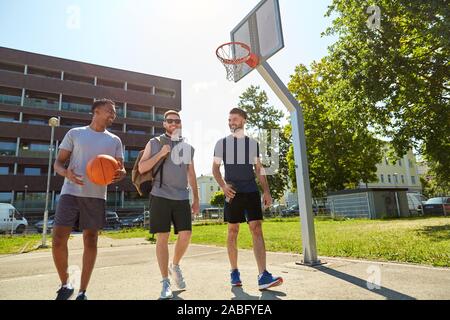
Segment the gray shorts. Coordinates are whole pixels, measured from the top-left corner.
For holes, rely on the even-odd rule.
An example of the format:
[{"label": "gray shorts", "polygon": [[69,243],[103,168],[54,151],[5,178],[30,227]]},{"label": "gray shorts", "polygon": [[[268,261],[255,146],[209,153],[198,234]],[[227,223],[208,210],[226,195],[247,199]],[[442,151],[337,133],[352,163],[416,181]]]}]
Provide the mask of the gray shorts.
[{"label": "gray shorts", "polygon": [[78,197],[67,194],[63,194],[60,198],[56,208],[54,223],[55,226],[60,226],[75,227],[81,230],[87,229],[92,230],[99,230],[103,228],[106,222],[106,208],[104,199],[83,197]]}]

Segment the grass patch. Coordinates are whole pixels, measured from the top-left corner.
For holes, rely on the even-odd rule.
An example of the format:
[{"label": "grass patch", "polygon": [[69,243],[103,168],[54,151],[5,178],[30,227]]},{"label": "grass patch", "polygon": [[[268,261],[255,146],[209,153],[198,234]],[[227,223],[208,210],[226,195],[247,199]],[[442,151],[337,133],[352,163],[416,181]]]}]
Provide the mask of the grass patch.
[{"label": "grass patch", "polygon": [[[13,235],[15,236],[7,235],[0,235],[0,254],[10,254],[25,253],[34,250],[39,243],[40,243],[42,239],[42,235],[38,234],[31,235]],[[47,240],[52,239],[48,235]]]},{"label": "grass patch", "polygon": [[[315,219],[315,225],[318,253],[324,256],[349,257],[383,261],[392,261],[425,264],[436,266],[450,267],[450,217],[430,217],[428,218],[412,218],[392,220],[342,219]],[[301,253],[301,239],[299,218],[275,218],[265,220],[263,227],[267,251],[275,251]],[[216,224],[193,225],[192,243],[226,246],[227,224]],[[106,236],[117,239],[134,237],[150,239],[152,237],[146,229],[131,229],[117,232],[105,232]],[[252,237],[246,224],[241,224],[238,244],[240,248],[252,249]],[[171,233],[170,241],[175,241],[176,237]]]}]

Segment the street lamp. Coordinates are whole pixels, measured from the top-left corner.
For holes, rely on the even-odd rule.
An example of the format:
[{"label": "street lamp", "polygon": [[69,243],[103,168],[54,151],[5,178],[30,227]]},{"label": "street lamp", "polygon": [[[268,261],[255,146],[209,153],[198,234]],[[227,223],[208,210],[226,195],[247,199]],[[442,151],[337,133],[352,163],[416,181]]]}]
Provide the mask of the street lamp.
[{"label": "street lamp", "polygon": [[118,192],[118,186],[115,186],[115,212],[117,212],[117,204],[118,196],[117,198]]},{"label": "street lamp", "polygon": [[27,193],[28,185],[25,185],[24,188],[25,189],[24,194],[23,203],[24,201],[23,206],[23,210],[22,208],[23,214],[25,214],[26,202],[26,197]]},{"label": "street lamp", "polygon": [[398,173],[394,173],[394,180],[395,194],[396,204],[398,217],[400,217],[400,210],[398,197],[398,193],[396,189],[397,187],[398,177]]},{"label": "street lamp", "polygon": [[44,214],[44,222],[43,227],[42,242],[41,247],[43,248],[47,247],[46,242],[47,227],[48,219],[48,211],[49,195],[50,181],[51,173],[51,169],[53,150],[54,131],[55,127],[59,126],[59,119],[55,117],[53,117],[49,119],[48,123],[51,128],[51,136],[49,150],[49,159],[48,166],[47,181],[46,198]]}]

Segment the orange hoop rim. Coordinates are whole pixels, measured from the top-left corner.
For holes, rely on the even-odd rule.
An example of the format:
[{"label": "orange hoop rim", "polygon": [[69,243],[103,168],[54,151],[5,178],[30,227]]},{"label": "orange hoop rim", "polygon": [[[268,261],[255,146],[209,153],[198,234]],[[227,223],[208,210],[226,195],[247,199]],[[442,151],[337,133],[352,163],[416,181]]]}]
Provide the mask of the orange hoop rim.
[{"label": "orange hoop rim", "polygon": [[[228,42],[219,46],[216,50],[216,54],[218,58],[222,63],[234,65],[241,64],[247,61],[251,58],[251,51],[250,47],[246,44],[241,42]],[[248,51],[248,53],[246,56],[239,58],[231,59],[225,58],[220,55],[220,49],[222,49],[227,46],[231,46],[229,45],[238,45]]]}]

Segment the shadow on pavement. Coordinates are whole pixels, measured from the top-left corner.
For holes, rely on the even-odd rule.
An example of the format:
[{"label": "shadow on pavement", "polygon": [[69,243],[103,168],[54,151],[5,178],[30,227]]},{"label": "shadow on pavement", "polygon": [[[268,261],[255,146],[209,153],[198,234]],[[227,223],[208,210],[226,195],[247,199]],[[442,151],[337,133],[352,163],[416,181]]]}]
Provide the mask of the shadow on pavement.
[{"label": "shadow on pavement", "polygon": [[242,287],[232,287],[231,292],[236,296],[230,299],[233,300],[282,300],[278,297],[281,296],[283,297],[287,295],[283,292],[271,290],[267,290],[261,291],[261,296],[247,294]]},{"label": "shadow on pavement", "polygon": [[158,298],[158,300],[184,300],[183,298],[178,295],[186,290],[174,290],[173,292],[172,290],[173,296],[173,298],[169,299],[164,299]]},{"label": "shadow on pavement", "polygon": [[359,287],[382,296],[389,300],[416,300],[416,298],[410,296],[382,286],[378,289],[369,289],[367,285],[367,281],[351,275],[332,269],[328,268],[324,266],[315,266],[314,269],[343,280],[348,282]]},{"label": "shadow on pavement", "polygon": [[257,296],[251,295],[245,292],[242,287],[232,287],[231,290],[231,292],[236,296],[230,299],[232,300],[259,300],[259,296]]},{"label": "shadow on pavement", "polygon": [[284,292],[272,290],[268,289],[270,290],[267,290],[261,291],[261,295],[260,300],[283,300],[279,298],[279,296],[284,297],[287,295]]}]

